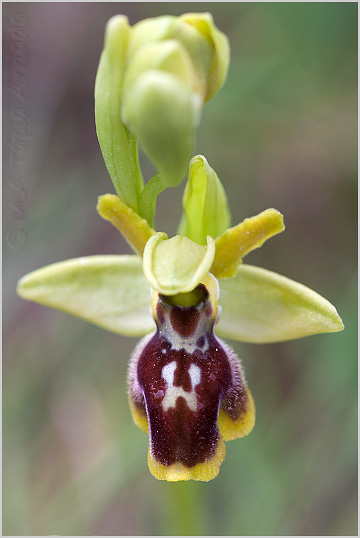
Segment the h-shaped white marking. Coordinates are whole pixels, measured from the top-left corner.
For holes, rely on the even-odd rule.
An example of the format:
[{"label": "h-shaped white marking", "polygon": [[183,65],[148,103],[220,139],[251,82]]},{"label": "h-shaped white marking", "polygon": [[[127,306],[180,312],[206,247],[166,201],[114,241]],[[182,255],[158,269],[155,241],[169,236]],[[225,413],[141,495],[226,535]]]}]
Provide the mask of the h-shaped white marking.
[{"label": "h-shaped white marking", "polygon": [[170,408],[176,406],[177,398],[181,396],[185,399],[190,410],[195,411],[197,410],[197,398],[195,392],[195,386],[199,384],[201,379],[201,370],[199,367],[192,363],[188,371],[190,376],[191,384],[191,392],[187,392],[181,387],[174,386],[174,375],[177,365],[175,360],[162,368],[162,377],[167,383],[167,388],[162,403],[164,411],[166,411]]}]

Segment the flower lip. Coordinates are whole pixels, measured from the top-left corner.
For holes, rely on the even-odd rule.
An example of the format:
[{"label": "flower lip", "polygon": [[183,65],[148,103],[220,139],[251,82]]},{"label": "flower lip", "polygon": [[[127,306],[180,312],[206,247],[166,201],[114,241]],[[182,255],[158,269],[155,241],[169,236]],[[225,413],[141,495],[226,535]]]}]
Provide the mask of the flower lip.
[{"label": "flower lip", "polygon": [[[151,472],[156,478],[170,480],[210,480],[216,476],[225,454],[223,439],[231,439],[247,434],[253,426],[253,404],[242,374],[241,367],[233,352],[214,335],[213,329],[216,313],[212,306],[217,300],[217,287],[213,285],[215,280],[210,275],[196,287],[196,299],[188,306],[181,306],[172,298],[154,292],[153,310],[157,329],[150,339],[146,339],[132,358],[129,380],[129,392],[132,412],[137,423],[144,429],[145,415],[148,419],[150,439],[149,464]],[[221,420],[219,413],[221,405]]]}]

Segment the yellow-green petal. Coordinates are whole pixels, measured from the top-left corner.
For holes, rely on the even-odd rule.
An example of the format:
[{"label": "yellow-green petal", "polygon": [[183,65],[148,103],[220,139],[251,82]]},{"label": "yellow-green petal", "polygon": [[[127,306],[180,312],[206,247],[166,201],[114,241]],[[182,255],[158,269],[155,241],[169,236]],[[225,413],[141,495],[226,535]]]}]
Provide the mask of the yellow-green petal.
[{"label": "yellow-green petal", "polygon": [[236,226],[228,229],[221,236],[216,239],[215,244],[216,250],[214,262],[210,271],[218,278],[227,278],[232,277],[236,274],[243,257],[251,251],[262,246],[265,241],[274,235],[279,233],[285,229],[283,219],[283,215],[278,211],[274,209],[268,209],[253,217],[248,218]]},{"label": "yellow-green petal", "polygon": [[22,298],[64,311],[113,332],[129,336],[141,336],[152,331],[155,327],[151,312],[151,290],[142,273],[141,259],[137,256],[124,256],[108,255],[77,258],[53,264],[34,271],[26,275],[19,281],[17,291]]},{"label": "yellow-green petal", "polygon": [[220,304],[222,308],[219,321],[216,327],[216,332],[221,336],[240,341],[256,343],[266,343],[284,341],[319,333],[336,332],[344,329],[342,321],[333,305],[317,293],[303,285],[273,272],[260,268],[244,264],[240,266],[238,273],[234,278],[220,280]]},{"label": "yellow-green petal", "polygon": [[197,155],[191,159],[189,167],[189,178],[184,192],[183,201],[183,214],[179,228],[179,234],[185,235],[194,241],[200,244],[206,244],[206,236],[211,235],[214,239],[224,233],[230,224],[230,213],[226,195],[223,187],[216,173],[207,162],[206,158],[201,155]]},{"label": "yellow-green petal", "polygon": [[143,259],[143,268],[146,279],[155,290],[164,295],[175,295],[179,293],[184,293],[192,291],[199,283],[208,272],[212,264],[215,252],[215,246],[213,240],[209,235],[207,239],[207,246],[198,245],[185,236],[176,236],[170,239],[163,233],[156,233],[149,240],[145,247]]},{"label": "yellow-green petal", "polygon": [[147,221],[141,217],[125,204],[116,195],[108,194],[98,197],[97,211],[104,219],[110,221],[122,234],[126,240],[138,255],[142,256],[146,244],[148,240],[155,232],[149,225]]}]

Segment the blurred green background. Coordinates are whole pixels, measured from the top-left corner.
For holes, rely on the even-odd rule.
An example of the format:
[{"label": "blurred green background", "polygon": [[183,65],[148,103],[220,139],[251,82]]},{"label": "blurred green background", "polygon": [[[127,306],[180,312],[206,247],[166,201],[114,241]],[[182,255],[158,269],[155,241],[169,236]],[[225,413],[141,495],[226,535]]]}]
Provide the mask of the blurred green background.
[{"label": "blurred green background", "polygon": [[[180,534],[241,535],[357,535],[357,35],[357,3],[47,3],[3,3],[3,234],[3,533],[9,535],[176,535]],[[274,345],[233,345],[242,360],[257,407],[257,422],[250,437],[227,443],[227,455],[218,478],[209,483],[174,484],[156,481],[147,470],[147,436],[133,425],[128,408],[126,389],[127,361],[137,340],[113,335],[70,316],[21,300],[15,293],[16,282],[24,273],[50,263],[77,256],[131,252],[121,236],[95,212],[97,195],[113,191],[95,135],[93,89],[106,21],[114,14],[125,13],[132,24],[143,18],[191,11],[211,11],[219,28],[229,36],[233,56],[227,83],[221,92],[205,106],[194,153],[204,153],[226,187],[235,224],[271,206],[285,214],[286,231],[247,257],[246,262],[273,270],[310,286],[335,304],[346,326],[344,332]],[[159,197],[157,228],[174,235],[181,211],[181,187]],[[186,511],[188,500],[196,506],[194,519]],[[149,178],[152,170],[144,159],[144,175]],[[176,518],[175,492],[181,516]]]}]

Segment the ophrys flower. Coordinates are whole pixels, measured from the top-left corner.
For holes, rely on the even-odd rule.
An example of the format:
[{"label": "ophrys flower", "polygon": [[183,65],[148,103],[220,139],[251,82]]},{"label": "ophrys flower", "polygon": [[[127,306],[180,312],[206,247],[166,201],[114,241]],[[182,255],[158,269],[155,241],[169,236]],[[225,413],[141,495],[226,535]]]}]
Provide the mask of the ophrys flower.
[{"label": "ophrys flower", "polygon": [[[282,215],[272,208],[225,231],[215,239],[208,234],[205,246],[181,235],[168,239],[165,233],[156,233],[146,222],[114,195],[107,194],[99,198],[98,211],[119,229],[138,254],[134,256],[97,256],[60,262],[29,274],[20,281],[18,291],[22,297],[69,312],[117,333],[134,336],[149,333],[138,345],[132,356],[129,371],[129,398],[132,415],[136,424],[150,434],[149,467],[154,477],[171,481],[192,479],[209,480],[215,477],[225,456],[225,441],[248,435],[253,427],[255,418],[254,404],[239,361],[232,349],[217,336],[223,336],[242,341],[262,343],[286,340],[316,333],[338,331],[344,327],[334,307],[319,295],[298,283],[266,270],[242,264],[242,257],[262,244],[268,238],[284,229]],[[206,200],[206,190],[215,191],[211,180],[219,180],[203,156],[196,156],[190,164],[189,183],[203,183],[192,190]],[[194,212],[189,187],[184,199],[185,210],[181,225],[188,230],[192,218],[201,219],[205,234],[214,224],[211,214],[219,210],[208,191],[208,202]]]},{"label": "ophrys flower", "polygon": [[[247,435],[253,427],[255,418],[254,404],[239,361],[233,351],[219,337],[258,343],[281,341],[317,333],[342,330],[343,325],[334,307],[319,295],[298,283],[266,270],[242,264],[242,258],[284,228],[282,215],[276,209],[269,209],[230,228],[230,214],[224,189],[217,175],[202,155],[191,158],[178,235],[169,239],[165,233],[153,230],[156,196],[167,187],[177,185],[184,175],[192,150],[194,134],[202,105],[213,96],[225,80],[229,56],[227,39],[214,25],[210,14],[188,14],[180,17],[165,17],[144,21],[130,29],[126,18],[119,16],[110,20],[98,72],[95,91],[97,131],[105,162],[118,195],[108,194],[99,197],[98,212],[122,233],[136,254],[131,256],[95,256],[65,261],[32,272],[20,280],[17,291],[22,297],[68,312],[119,334],[144,337],[132,355],[128,375],[130,408],[136,424],[149,433],[149,468],[156,478],[173,481],[193,479],[206,481],[216,477],[225,455],[224,442]],[[138,140],[158,171],[144,186],[137,152]]]}]

